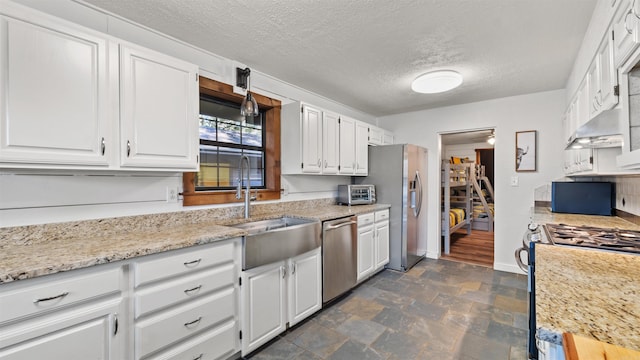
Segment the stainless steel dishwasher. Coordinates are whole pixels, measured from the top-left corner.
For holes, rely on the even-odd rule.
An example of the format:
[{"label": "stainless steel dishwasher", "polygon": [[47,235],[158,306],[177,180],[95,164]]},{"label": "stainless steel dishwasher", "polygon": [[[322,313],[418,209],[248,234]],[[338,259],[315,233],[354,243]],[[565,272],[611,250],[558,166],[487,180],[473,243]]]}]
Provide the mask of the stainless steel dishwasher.
[{"label": "stainless steel dishwasher", "polygon": [[357,277],[357,218],[352,216],[324,222],[322,235],[323,247],[323,303],[329,302],[352,288],[356,285]]}]

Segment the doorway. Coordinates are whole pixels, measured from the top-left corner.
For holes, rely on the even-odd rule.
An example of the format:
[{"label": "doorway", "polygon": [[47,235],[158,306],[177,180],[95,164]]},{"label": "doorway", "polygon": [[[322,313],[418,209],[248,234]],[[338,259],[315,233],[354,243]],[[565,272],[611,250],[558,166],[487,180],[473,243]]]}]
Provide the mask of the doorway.
[{"label": "doorway", "polygon": [[450,260],[492,267],[494,260],[494,235],[495,215],[494,206],[495,200],[494,185],[494,145],[488,139],[495,139],[493,129],[478,130],[441,134],[441,213],[441,258]]}]

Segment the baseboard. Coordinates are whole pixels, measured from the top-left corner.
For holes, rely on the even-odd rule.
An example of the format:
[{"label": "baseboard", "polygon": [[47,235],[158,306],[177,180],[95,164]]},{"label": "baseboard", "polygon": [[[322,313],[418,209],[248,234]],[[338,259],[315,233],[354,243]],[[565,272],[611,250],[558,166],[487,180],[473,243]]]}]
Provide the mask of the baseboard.
[{"label": "baseboard", "polygon": [[494,270],[502,271],[519,274],[527,274],[519,268],[519,266],[510,264],[502,263],[494,263]]},{"label": "baseboard", "polygon": [[436,252],[429,252],[429,250],[426,254],[426,258],[434,259],[438,259],[439,258],[439,254]]}]

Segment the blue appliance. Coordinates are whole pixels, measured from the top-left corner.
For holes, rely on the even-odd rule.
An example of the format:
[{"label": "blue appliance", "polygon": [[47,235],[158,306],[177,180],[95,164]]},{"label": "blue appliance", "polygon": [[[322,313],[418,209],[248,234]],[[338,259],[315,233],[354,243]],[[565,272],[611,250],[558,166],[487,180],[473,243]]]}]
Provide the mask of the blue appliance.
[{"label": "blue appliance", "polygon": [[610,182],[591,182],[578,181],[574,182],[552,182],[551,207],[552,212],[578,214],[601,215],[610,216],[614,214],[615,206],[615,184]]}]

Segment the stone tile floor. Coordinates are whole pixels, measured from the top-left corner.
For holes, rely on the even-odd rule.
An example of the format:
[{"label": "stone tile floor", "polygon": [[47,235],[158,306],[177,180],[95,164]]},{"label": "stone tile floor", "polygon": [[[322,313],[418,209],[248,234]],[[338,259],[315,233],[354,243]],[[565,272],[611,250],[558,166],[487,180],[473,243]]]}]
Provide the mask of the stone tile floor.
[{"label": "stone tile floor", "polygon": [[250,356],[252,360],[293,359],[328,359],[332,360],[379,359],[399,360],[424,359],[446,360],[451,359],[503,360],[526,359],[527,311],[527,276],[497,271],[484,267],[449,261],[425,259],[406,273],[385,270],[362,284],[351,293],[285,333]]}]

